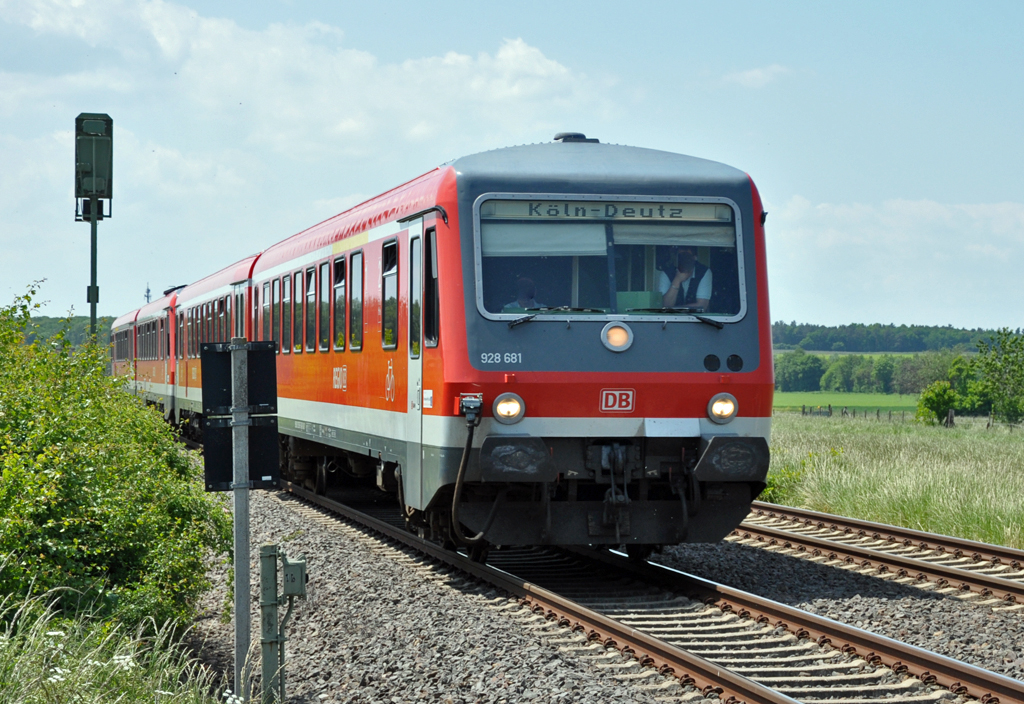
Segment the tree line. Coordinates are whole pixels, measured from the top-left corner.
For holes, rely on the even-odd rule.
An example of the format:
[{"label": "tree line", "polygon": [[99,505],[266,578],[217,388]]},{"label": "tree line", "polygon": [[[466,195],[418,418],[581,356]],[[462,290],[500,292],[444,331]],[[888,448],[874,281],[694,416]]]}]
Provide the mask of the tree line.
[{"label": "tree line", "polygon": [[912,355],[868,355],[848,354],[829,357],[808,353],[800,347],[777,356],[775,363],[776,388],[781,391],[822,391],[921,394],[919,413],[928,419],[943,419],[951,408],[958,414],[989,415],[1007,422],[1016,423],[1024,419],[1024,334],[1005,328],[977,341],[977,354],[968,355],[951,350],[930,351]]},{"label": "tree line", "polygon": [[[25,342],[29,344],[50,339],[57,335],[62,333],[64,343],[74,347],[78,347],[85,343],[89,336],[89,328],[90,320],[89,316],[52,317],[47,316],[31,316],[31,323],[26,327],[25,336]],[[113,316],[97,317],[97,340],[101,346],[107,346],[110,341],[110,329],[114,320]]]},{"label": "tree line", "polygon": [[772,338],[775,349],[793,349],[799,346],[805,350],[858,352],[917,352],[951,350],[963,351],[975,349],[980,341],[992,337],[997,331],[981,329],[959,329],[951,327],[906,325],[858,324],[827,326],[778,321],[772,325]]}]

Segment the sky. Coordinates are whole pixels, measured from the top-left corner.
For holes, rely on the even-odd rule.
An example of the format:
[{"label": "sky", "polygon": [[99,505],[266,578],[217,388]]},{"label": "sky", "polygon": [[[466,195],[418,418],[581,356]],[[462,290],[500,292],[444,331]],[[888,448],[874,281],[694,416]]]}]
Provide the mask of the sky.
[{"label": "sky", "polygon": [[454,158],[503,146],[549,141],[559,131],[578,131],[607,142],[665,150],[723,162],[751,174],[764,200],[772,319],[832,325],[858,322],[994,328],[1024,326],[1024,174],[1024,41],[1024,3],[647,1],[401,2],[42,0],[0,0],[0,307],[40,279],[45,315],[88,314],[89,224],[74,221],[74,118],[81,112],[107,112],[114,120],[113,217],[99,222],[99,314],[118,315],[145,303],[144,295],[199,278]]}]

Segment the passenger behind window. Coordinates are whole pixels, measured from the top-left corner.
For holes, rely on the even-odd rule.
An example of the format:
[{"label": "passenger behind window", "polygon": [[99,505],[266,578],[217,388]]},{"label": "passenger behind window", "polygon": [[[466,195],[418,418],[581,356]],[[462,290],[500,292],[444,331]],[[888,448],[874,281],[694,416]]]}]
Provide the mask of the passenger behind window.
[{"label": "passenger behind window", "polygon": [[697,248],[690,246],[681,246],[676,249],[675,269],[670,280],[669,275],[665,270],[659,272],[659,291],[662,295],[662,300],[664,308],[691,308],[703,311],[708,309],[711,297],[713,279],[711,270],[697,260]]},{"label": "passenger behind window", "polygon": [[541,308],[546,306],[536,300],[536,287],[533,279],[522,277],[517,282],[517,299],[503,306],[503,311],[512,311],[531,308]]}]

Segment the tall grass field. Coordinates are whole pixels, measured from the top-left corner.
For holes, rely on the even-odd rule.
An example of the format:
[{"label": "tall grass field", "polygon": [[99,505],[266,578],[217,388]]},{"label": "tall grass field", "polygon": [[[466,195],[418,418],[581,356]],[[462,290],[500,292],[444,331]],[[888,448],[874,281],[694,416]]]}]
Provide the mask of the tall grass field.
[{"label": "tall grass field", "polygon": [[780,412],[773,417],[769,486],[760,498],[771,502],[1024,549],[1024,431],[997,425],[988,430],[984,419],[958,419],[954,429],[913,422],[889,422],[873,418],[810,417]]},{"label": "tall grass field", "polygon": [[803,405],[812,408],[826,408],[831,404],[837,416],[844,406],[851,412],[855,409],[860,413],[866,411],[875,412],[880,409],[885,415],[890,411],[906,411],[909,419],[917,409],[918,395],[875,393],[838,392],[782,392],[776,391],[774,395],[773,407],[777,410],[799,411]]}]

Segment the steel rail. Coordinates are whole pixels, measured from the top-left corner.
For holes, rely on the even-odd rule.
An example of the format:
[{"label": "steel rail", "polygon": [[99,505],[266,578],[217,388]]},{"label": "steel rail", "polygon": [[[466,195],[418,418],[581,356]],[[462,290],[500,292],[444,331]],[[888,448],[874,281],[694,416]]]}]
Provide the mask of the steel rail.
[{"label": "steel rail", "polygon": [[1024,564],[1024,551],[950,536],[940,535],[902,527],[839,516],[810,510],[755,501],[752,505],[751,514],[759,516],[781,518],[812,525],[840,530],[847,528],[862,535],[899,542],[907,546],[914,545],[924,550],[941,550],[952,553],[955,557],[968,556],[978,561],[987,561],[997,564],[1009,564],[1016,569]]},{"label": "steel rail", "polygon": [[722,585],[655,563],[638,564],[616,554],[586,549],[572,551],[606,564],[633,571],[671,590],[731,612],[783,628],[800,638],[808,638],[858,656],[869,662],[881,663],[896,671],[912,675],[926,683],[935,683],[957,694],[966,695],[988,704],[1024,704],[1024,682],[883,636]]},{"label": "steel rail", "polygon": [[501,570],[478,563],[386,522],[283,480],[283,489],[441,561],[518,597],[535,611],[578,631],[585,631],[589,640],[598,641],[632,655],[643,664],[656,667],[664,674],[678,677],[682,685],[691,684],[704,693],[717,692],[725,704],[799,704],[796,700],[722,667],[583,606],[536,585],[517,578]]},{"label": "steel rail", "polygon": [[806,552],[814,556],[822,555],[832,559],[839,559],[868,568],[877,566],[882,572],[894,568],[899,576],[934,581],[941,587],[947,585],[963,591],[972,591],[1002,599],[1008,603],[1024,603],[1024,583],[885,552],[754,524],[743,524],[736,532],[745,538]]}]

